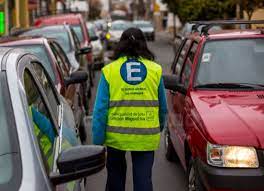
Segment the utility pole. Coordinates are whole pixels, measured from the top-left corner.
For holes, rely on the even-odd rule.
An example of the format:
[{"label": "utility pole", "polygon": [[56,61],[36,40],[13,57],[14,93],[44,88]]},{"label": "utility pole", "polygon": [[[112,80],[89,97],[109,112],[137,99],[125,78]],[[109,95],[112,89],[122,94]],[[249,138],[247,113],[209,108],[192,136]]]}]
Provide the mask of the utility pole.
[{"label": "utility pole", "polygon": [[9,5],[8,1],[6,1],[4,2],[4,6],[5,12],[4,10],[5,14],[5,34],[8,35],[9,33]]},{"label": "utility pole", "polygon": [[146,0],[146,13],[145,18],[149,20],[151,19],[151,9],[152,1],[150,0]]},{"label": "utility pole", "polygon": [[[91,14],[92,4],[92,0],[87,0],[88,2],[87,1],[88,7],[88,13],[87,16],[88,14],[88,19],[91,19]],[[85,19],[87,19],[86,17]]]},{"label": "utility pole", "polygon": [[112,0],[108,0],[109,6],[109,15],[112,11]]},{"label": "utility pole", "polygon": [[175,39],[177,35],[176,26],[177,28],[176,21],[176,15],[177,14],[173,13],[173,35],[174,39]]},{"label": "utility pole", "polygon": [[139,10],[138,12],[139,5],[138,7],[139,0],[135,0],[133,3],[133,8],[134,16],[134,20],[138,20],[139,14]]}]

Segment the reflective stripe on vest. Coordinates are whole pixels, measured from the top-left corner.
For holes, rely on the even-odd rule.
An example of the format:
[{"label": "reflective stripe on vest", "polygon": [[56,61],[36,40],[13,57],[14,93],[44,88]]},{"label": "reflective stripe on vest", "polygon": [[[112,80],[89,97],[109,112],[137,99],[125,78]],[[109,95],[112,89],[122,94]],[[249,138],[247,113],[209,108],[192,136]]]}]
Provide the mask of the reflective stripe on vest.
[{"label": "reflective stripe on vest", "polygon": [[[39,145],[40,149],[41,147],[42,152],[44,155],[46,159],[50,170],[52,169],[53,165],[53,145],[50,141],[50,140],[39,128],[33,121],[34,131],[34,133],[37,138]],[[32,120],[33,120],[32,113],[32,109],[31,111],[32,106],[29,107],[30,111],[29,114]]]},{"label": "reflective stripe on vest", "polygon": [[109,105],[105,145],[122,150],[146,151],[155,150],[158,148],[160,140],[159,108],[158,93],[158,89],[162,72],[161,66],[151,61],[144,59],[134,60],[136,59],[127,59],[126,57],[122,57],[106,66],[102,70],[105,77],[109,85],[110,100]]},{"label": "reflective stripe on vest", "polygon": [[134,128],[128,127],[130,128],[124,127],[120,127],[108,126],[107,128],[107,132],[117,133],[124,134],[142,135],[149,135],[156,134],[160,132],[160,127],[152,128]]},{"label": "reflective stripe on vest", "polygon": [[34,127],[35,135],[36,135],[38,140],[39,146],[41,149],[46,159],[49,166],[50,171],[51,170],[53,166],[53,146],[48,137],[40,131],[36,124],[34,122]]},{"label": "reflective stripe on vest", "polygon": [[109,107],[111,108],[112,107],[157,107],[159,106],[159,102],[158,101],[148,100],[123,100],[119,101],[110,101]]}]

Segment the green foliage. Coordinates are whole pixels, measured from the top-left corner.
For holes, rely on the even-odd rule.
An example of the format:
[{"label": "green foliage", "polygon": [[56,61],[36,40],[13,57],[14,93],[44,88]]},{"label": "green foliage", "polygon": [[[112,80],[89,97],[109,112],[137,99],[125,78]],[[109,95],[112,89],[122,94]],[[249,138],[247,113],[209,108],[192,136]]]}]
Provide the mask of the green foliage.
[{"label": "green foliage", "polygon": [[[177,14],[183,22],[186,22],[192,20],[202,20],[221,19],[230,18],[235,17],[235,12],[236,14],[235,8],[236,4],[234,2],[238,0],[163,0],[164,3],[167,3],[169,10]],[[251,1],[253,0],[249,0],[247,1]]]},{"label": "green foliage", "polygon": [[178,11],[179,4],[181,3],[181,0],[162,0],[163,3],[167,4],[170,11],[174,13],[177,13]]},{"label": "green foliage", "polygon": [[102,6],[101,2],[97,0],[92,0],[89,4],[90,8],[89,6],[89,19],[94,20],[100,18],[100,17]]},{"label": "green foliage", "polygon": [[235,7],[236,9],[236,4],[240,4],[241,8],[246,12],[249,19],[251,19],[253,13],[263,2],[263,0],[163,0],[164,3],[167,3],[168,6],[170,11],[176,13],[180,18],[183,22],[189,21],[192,20],[202,20],[221,19],[234,18],[236,12]]},{"label": "green foliage", "polygon": [[263,1],[264,0],[239,0],[243,10],[247,13],[248,19],[251,20],[251,18],[253,14],[253,13],[257,8]]}]

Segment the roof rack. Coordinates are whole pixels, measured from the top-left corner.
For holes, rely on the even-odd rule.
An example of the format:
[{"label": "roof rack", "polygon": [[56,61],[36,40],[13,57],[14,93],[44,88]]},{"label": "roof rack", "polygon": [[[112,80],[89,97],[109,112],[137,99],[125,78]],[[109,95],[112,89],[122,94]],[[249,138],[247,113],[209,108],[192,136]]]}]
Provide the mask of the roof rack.
[{"label": "roof rack", "polygon": [[202,25],[199,23],[193,24],[195,23],[190,23],[195,25],[192,26],[192,30],[191,28],[192,33],[195,32],[199,32],[198,28],[200,28],[198,27]]},{"label": "roof rack", "polygon": [[203,26],[201,32],[201,34],[208,35],[208,31],[214,26],[225,25],[232,25],[249,24],[264,24],[264,20],[231,20],[220,20],[218,21],[191,21],[190,24],[195,24],[192,27],[192,32],[199,32],[198,29],[199,26]]}]

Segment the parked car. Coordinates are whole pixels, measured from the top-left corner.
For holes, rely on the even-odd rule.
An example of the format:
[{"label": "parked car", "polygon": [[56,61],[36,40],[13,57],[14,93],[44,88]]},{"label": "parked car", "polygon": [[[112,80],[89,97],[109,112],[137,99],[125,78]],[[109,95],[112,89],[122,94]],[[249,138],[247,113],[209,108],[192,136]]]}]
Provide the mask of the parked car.
[{"label": "parked car", "polygon": [[101,69],[104,65],[104,48],[102,42],[100,38],[97,34],[96,32],[96,28],[94,24],[92,23],[88,23],[87,21],[87,26],[89,33],[90,38],[91,40],[93,57],[93,64],[94,62],[93,68],[96,69]]},{"label": "parked car", "polygon": [[14,47],[21,48],[34,54],[42,61],[43,65],[48,72],[50,76],[53,84],[54,83],[57,90],[68,102],[74,113],[74,118],[78,129],[80,133],[81,141],[85,143],[86,137],[86,125],[84,117],[85,117],[85,108],[88,112],[89,108],[89,101],[85,94],[84,90],[85,82],[82,82],[82,84],[71,84],[69,80],[79,75],[87,75],[87,73],[78,71],[70,73],[69,68],[70,64],[68,59],[64,52],[60,46],[57,42],[51,39],[47,39],[42,37],[22,37],[18,38],[11,38],[0,41],[0,47]]},{"label": "parked car", "polygon": [[54,38],[61,46],[68,56],[69,62],[71,65],[71,70],[70,72],[79,70],[83,70],[88,72],[89,74],[89,80],[84,84],[83,85],[83,91],[85,94],[83,97],[85,105],[86,113],[87,114],[88,114],[89,108],[89,103],[88,99],[90,98],[91,94],[92,81],[92,77],[86,65],[85,56],[87,53],[92,51],[92,47],[82,47],[81,49],[80,43],[76,34],[72,28],[68,25],[58,25],[54,26],[48,26],[37,28],[32,28],[25,32],[19,35],[22,36],[34,36],[39,35],[44,36],[50,38]]},{"label": "parked car", "polygon": [[[81,14],[62,14],[58,15],[55,15],[44,17],[39,18],[35,20],[35,26],[39,26],[56,25],[60,25],[67,24],[71,26],[77,35],[79,40],[81,43],[81,48],[87,47],[91,47],[91,42],[86,24]],[[92,69],[93,60],[92,56],[92,52],[90,52],[86,54],[86,61],[88,65],[89,73],[91,78],[90,80],[92,85],[93,85],[93,81],[92,74],[93,74]]]},{"label": "parked car", "polygon": [[111,23],[111,26],[108,32],[109,36],[109,38],[107,44],[108,49],[113,49],[114,47],[119,41],[121,37],[121,36],[125,30],[131,27],[134,27],[133,23],[129,21],[120,20],[116,20]]},{"label": "parked car", "polygon": [[[41,191],[45,191],[66,190],[73,191],[73,188],[79,188],[80,191],[84,191],[84,180],[79,180],[99,171],[104,168],[105,151],[103,147],[97,146],[73,146],[67,136],[76,137],[75,131],[70,131],[75,127],[65,126],[67,114],[64,117],[66,107],[57,92],[47,72],[42,66],[41,61],[33,55],[17,49],[7,48],[0,48],[0,118],[1,122],[0,133],[0,175],[1,179],[0,186],[0,190]],[[39,121],[34,117],[38,115],[44,121]],[[42,128],[45,127],[49,134]],[[81,81],[86,79],[78,78]],[[45,140],[49,142],[42,141]]]},{"label": "parked car", "polygon": [[133,20],[133,23],[137,28],[141,29],[144,34],[146,39],[148,40],[155,41],[155,30],[153,25],[150,21],[140,20],[135,20],[134,22]]},{"label": "parked car", "polygon": [[41,36],[49,38],[53,38],[57,40],[57,41],[63,49],[65,53],[66,53],[71,64],[71,69],[72,71],[76,71],[80,69],[80,68],[85,69],[85,60],[82,58],[80,53],[86,51],[91,51],[91,47],[87,47],[81,48],[80,43],[76,34],[73,30],[69,25],[55,25],[53,26],[47,26],[36,28],[32,28],[29,30],[25,32],[20,34],[20,36]]},{"label": "parked car", "polygon": [[[193,32],[197,32],[201,33],[201,30],[203,26],[201,24],[196,30],[192,30],[195,24],[187,22],[188,23],[185,23],[182,29],[178,32],[173,44],[174,51],[177,51],[180,46],[182,42],[183,38],[189,35]],[[210,28],[210,32],[222,30],[222,27],[220,26],[212,26],[214,27]]]},{"label": "parked car", "polygon": [[264,106],[264,80],[263,76],[264,66],[264,35],[262,30],[226,30],[215,32],[209,32],[210,27],[217,25],[227,25],[243,23],[259,23],[264,21],[219,21],[217,22],[199,22],[194,24],[205,25],[201,34],[197,32],[185,37],[173,63],[170,75],[164,75],[165,88],[171,90],[168,94],[169,115],[168,122],[168,128],[165,134],[166,156],[168,160],[176,160],[182,164],[188,175],[188,190],[209,191],[219,190],[224,191],[237,191],[244,190],[251,191],[264,190]]}]

